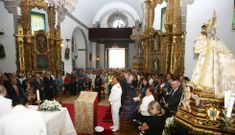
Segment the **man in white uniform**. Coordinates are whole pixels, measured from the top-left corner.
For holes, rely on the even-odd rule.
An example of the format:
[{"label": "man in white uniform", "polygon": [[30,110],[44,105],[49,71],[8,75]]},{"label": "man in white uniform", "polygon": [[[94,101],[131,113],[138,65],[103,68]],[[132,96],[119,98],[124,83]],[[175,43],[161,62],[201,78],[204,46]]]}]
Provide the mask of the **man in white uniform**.
[{"label": "man in white uniform", "polygon": [[7,113],[12,109],[12,105],[11,107],[12,104],[12,101],[10,99],[6,98],[5,97],[7,93],[5,87],[1,85],[0,86],[0,120],[2,116]]},{"label": "man in white uniform", "polygon": [[119,118],[119,112],[121,105],[121,101],[122,89],[119,83],[119,79],[117,77],[113,77],[112,79],[112,83],[113,85],[111,91],[111,93],[109,97],[109,101],[111,105],[112,118],[113,122],[113,126],[111,127],[113,132],[114,132],[118,131],[120,127]]},{"label": "man in white uniform", "polygon": [[17,97],[19,98],[14,98],[12,102],[13,108],[10,112],[2,117],[0,121],[0,135],[45,135],[47,134],[46,130],[46,126],[39,112],[32,110],[27,109],[25,106],[27,103],[28,102],[26,97]]}]

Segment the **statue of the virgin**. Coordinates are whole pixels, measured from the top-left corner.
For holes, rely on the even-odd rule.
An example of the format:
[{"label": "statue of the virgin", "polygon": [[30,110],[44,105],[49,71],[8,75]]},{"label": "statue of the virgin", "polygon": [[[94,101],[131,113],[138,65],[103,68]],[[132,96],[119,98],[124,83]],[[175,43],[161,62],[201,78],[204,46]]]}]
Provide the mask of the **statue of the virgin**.
[{"label": "statue of the virgin", "polygon": [[195,53],[199,54],[195,68],[192,77],[192,81],[195,85],[203,87],[208,89],[214,91],[215,97],[220,99],[224,97],[224,91],[231,90],[235,91],[235,59],[233,55],[226,45],[218,38],[216,36],[216,16],[215,11],[213,17],[213,18],[208,21],[208,23],[207,23],[202,26],[202,30],[201,33],[195,43],[194,49]]}]

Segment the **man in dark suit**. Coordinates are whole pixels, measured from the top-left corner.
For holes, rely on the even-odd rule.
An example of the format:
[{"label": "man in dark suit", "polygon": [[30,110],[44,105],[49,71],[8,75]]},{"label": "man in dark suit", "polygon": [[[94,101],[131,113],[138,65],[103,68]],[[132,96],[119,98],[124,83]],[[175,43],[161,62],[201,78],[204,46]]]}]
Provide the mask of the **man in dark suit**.
[{"label": "man in dark suit", "polygon": [[45,94],[45,98],[49,100],[52,100],[54,96],[53,94],[53,90],[55,86],[55,83],[52,77],[51,76],[51,72],[47,72],[45,77],[43,79]]},{"label": "man in dark suit", "polygon": [[43,80],[39,77],[41,77],[40,74],[37,73],[35,76],[35,77],[32,82],[31,85],[33,89],[33,93],[36,93],[36,90],[39,90],[40,92],[40,99],[44,99],[44,93],[45,95],[44,89],[44,85]]},{"label": "man in dark suit", "polygon": [[21,87],[19,86],[17,82],[17,78],[16,77],[12,77],[11,79],[11,83],[9,85],[7,89],[8,95],[9,98],[12,99],[19,97],[21,97],[25,96],[25,94]]},{"label": "man in dark suit", "polygon": [[176,112],[178,108],[178,106],[180,102],[182,94],[183,89],[182,85],[177,77],[173,77],[171,83],[170,81],[171,87],[170,93],[169,91],[166,95],[167,96],[166,100],[167,98],[166,103],[166,107],[169,115],[174,115]]}]

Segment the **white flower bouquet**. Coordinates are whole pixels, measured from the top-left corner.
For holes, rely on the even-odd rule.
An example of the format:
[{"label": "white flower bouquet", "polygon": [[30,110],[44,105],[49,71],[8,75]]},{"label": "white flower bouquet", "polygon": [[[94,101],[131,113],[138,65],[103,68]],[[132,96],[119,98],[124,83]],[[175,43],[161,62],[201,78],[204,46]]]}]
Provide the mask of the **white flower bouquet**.
[{"label": "white flower bouquet", "polygon": [[56,111],[60,111],[61,109],[61,107],[60,102],[59,104],[56,100],[50,101],[51,100],[46,100],[39,106],[38,110],[41,111],[47,111],[51,112]]},{"label": "white flower bouquet", "polygon": [[177,128],[177,124],[176,126],[174,116],[170,117],[169,116],[166,120],[165,125],[165,127],[163,131],[162,135],[170,135],[170,128]]},{"label": "white flower bouquet", "polygon": [[169,117],[166,119],[165,126],[167,128],[171,127],[174,123],[174,116],[170,117]]}]

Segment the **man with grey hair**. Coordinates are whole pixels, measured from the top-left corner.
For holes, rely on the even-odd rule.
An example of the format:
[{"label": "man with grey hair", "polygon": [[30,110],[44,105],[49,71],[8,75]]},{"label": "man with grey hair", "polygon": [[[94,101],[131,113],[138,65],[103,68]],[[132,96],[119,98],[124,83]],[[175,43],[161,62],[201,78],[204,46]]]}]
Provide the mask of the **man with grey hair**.
[{"label": "man with grey hair", "polygon": [[0,85],[0,120],[2,116],[7,113],[12,109],[12,105],[11,107],[12,101],[9,99],[5,98],[5,97],[7,93],[7,92],[4,86],[2,85]]}]

